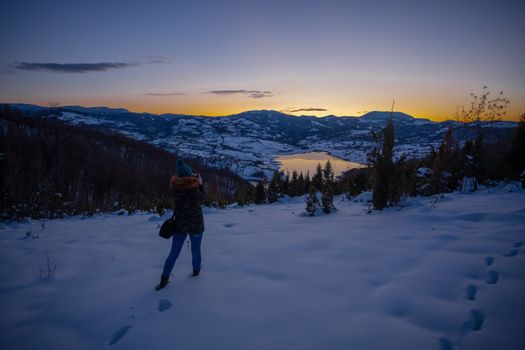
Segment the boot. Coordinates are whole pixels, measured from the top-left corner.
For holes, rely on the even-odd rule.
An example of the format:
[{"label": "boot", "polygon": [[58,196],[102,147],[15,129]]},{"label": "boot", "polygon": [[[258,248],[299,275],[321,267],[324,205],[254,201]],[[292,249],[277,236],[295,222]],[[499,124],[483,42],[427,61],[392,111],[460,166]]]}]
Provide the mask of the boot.
[{"label": "boot", "polygon": [[169,276],[167,276],[161,275],[161,279],[159,284],[155,287],[155,290],[158,291],[166,286],[169,282]]},{"label": "boot", "polygon": [[199,276],[200,272],[200,269],[196,269],[198,270],[193,270],[192,278],[193,277],[195,277]]}]

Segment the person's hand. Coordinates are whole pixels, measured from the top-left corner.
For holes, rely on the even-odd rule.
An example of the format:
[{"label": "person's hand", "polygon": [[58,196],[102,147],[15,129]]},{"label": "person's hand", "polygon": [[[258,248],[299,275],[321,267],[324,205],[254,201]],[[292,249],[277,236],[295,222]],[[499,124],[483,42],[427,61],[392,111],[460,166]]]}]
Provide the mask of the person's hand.
[{"label": "person's hand", "polygon": [[200,175],[201,174],[196,174],[196,177],[198,181],[199,185],[202,185],[202,179]]}]

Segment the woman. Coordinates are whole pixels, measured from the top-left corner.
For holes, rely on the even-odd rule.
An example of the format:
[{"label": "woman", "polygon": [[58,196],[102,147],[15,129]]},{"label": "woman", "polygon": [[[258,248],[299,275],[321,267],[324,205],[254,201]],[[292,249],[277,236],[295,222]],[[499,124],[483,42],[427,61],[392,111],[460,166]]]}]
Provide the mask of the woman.
[{"label": "woman", "polygon": [[176,164],[176,175],[171,178],[170,185],[174,198],[175,229],[172,239],[172,245],[170,253],[165,262],[161,279],[160,284],[155,287],[157,291],[163,288],[168,284],[170,274],[179,255],[188,234],[191,242],[193,274],[194,277],[199,275],[201,267],[201,244],[204,227],[203,216],[201,206],[201,202],[205,197],[202,184],[202,180],[199,174],[193,174],[191,167],[179,159]]}]

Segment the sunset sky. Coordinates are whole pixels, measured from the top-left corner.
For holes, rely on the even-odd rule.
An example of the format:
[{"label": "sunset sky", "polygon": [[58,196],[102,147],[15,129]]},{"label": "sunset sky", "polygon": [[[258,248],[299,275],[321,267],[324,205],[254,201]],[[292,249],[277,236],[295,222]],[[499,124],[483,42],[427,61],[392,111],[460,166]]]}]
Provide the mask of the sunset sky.
[{"label": "sunset sky", "polygon": [[510,100],[508,119],[517,119],[525,110],[525,1],[398,1],[394,0],[302,1],[223,1],[217,0],[195,1],[43,1],[3,0],[0,4],[0,35],[2,46],[0,58],[0,102],[20,102],[47,105],[51,100],[67,105],[123,107],[133,111],[211,115],[226,115],[254,109],[274,109],[298,115],[359,115],[372,110],[388,110],[394,98],[397,110],[416,116],[439,120],[453,118],[457,107],[469,103],[470,92],[479,92],[485,84],[494,94],[502,90]]}]

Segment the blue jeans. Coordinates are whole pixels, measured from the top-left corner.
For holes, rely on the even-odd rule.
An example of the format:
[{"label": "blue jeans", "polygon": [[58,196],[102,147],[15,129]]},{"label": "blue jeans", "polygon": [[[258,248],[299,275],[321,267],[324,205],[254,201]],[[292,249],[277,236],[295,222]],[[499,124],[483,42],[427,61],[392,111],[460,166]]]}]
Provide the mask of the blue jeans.
[{"label": "blue jeans", "polygon": [[[163,276],[169,276],[179,255],[181,251],[185,241],[188,234],[174,234],[172,237],[172,245],[171,250],[165,262],[163,272]],[[201,266],[201,244],[203,233],[199,234],[191,234],[189,235],[191,243],[192,261],[193,270],[200,270]]]}]

